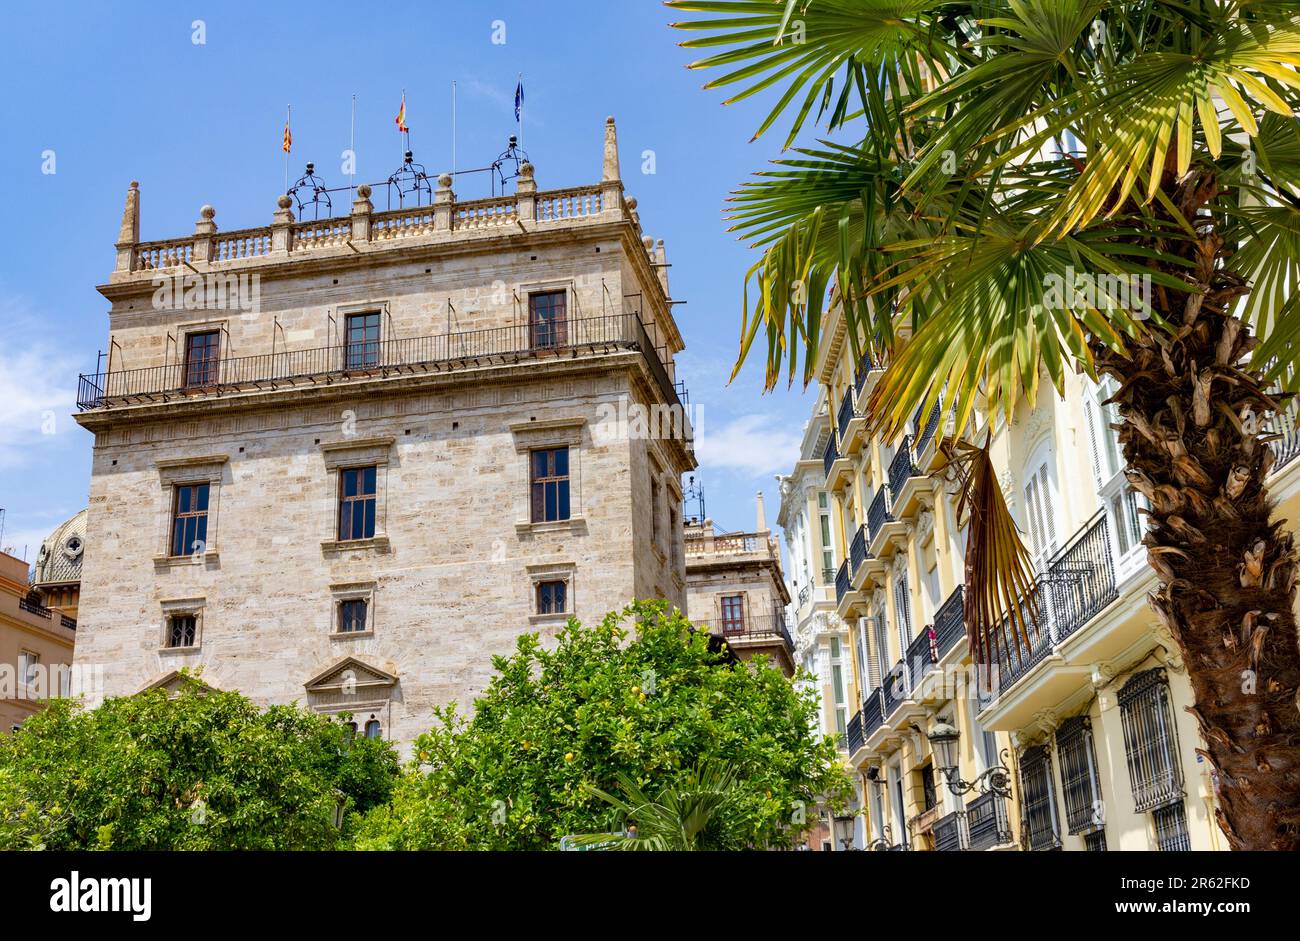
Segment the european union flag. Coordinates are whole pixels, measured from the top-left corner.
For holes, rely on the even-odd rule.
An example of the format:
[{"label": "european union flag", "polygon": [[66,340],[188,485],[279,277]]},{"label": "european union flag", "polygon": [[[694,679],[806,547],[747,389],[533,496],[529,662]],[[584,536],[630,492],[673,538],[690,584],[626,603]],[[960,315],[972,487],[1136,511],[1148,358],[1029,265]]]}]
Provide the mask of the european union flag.
[{"label": "european union flag", "polygon": [[521,112],[524,99],[524,92],[522,84],[522,80],[520,80],[517,86],[515,97],[515,114],[517,124],[521,119]]}]

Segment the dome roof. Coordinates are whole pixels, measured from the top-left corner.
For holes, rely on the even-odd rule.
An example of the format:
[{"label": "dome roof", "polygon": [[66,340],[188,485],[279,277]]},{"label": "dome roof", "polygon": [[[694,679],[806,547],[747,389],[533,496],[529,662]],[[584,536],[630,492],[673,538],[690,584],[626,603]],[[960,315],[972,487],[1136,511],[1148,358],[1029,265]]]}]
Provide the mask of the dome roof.
[{"label": "dome roof", "polygon": [[85,545],[87,510],[83,510],[58,527],[42,544],[36,560],[34,587],[80,582]]}]

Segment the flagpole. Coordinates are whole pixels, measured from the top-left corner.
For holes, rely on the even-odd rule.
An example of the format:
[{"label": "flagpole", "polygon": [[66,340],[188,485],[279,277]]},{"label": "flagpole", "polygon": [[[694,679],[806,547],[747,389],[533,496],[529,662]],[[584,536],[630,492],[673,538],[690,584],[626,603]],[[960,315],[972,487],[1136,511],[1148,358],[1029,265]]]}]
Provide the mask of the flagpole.
[{"label": "flagpole", "polygon": [[[284,192],[288,193],[288,179],[289,151],[285,149],[284,162]],[[287,105],[286,126],[291,132],[291,105]]]},{"label": "flagpole", "polygon": [[[404,151],[410,151],[409,134],[409,124],[403,128],[404,140],[405,144]],[[404,106],[405,98],[405,89],[403,88],[402,93],[403,123],[406,124],[405,119],[405,110]]]},{"label": "flagpole", "polygon": [[455,178],[457,167],[457,82],[453,80],[452,85],[452,170],[453,188],[455,183]]},{"label": "flagpole", "polygon": [[353,191],[353,196],[355,199],[355,166],[356,162],[355,143],[355,127],[356,95],[353,93],[351,103],[351,120],[350,143],[349,151],[351,159],[350,187]]},{"label": "flagpole", "polygon": [[[518,122],[519,140],[519,145],[522,149],[524,145],[524,123],[523,119],[525,104],[524,98],[521,92],[520,96]],[[518,72],[518,83],[517,87],[522,91],[522,72]]]}]

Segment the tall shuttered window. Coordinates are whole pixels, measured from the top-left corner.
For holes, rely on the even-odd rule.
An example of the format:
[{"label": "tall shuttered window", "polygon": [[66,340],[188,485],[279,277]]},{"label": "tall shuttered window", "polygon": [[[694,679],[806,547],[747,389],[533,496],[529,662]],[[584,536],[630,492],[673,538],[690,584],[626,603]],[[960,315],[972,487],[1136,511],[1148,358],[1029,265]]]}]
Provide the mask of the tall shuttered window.
[{"label": "tall shuttered window", "polygon": [[1104,824],[1104,813],[1090,719],[1084,715],[1065,720],[1056,733],[1056,747],[1060,770],[1067,828],[1070,835],[1100,830]]},{"label": "tall shuttered window", "polygon": [[1135,802],[1135,812],[1148,812],[1183,799],[1183,781],[1169,688],[1164,668],[1157,668],[1133,675],[1118,694],[1129,775]]},{"label": "tall shuttered window", "polygon": [[1048,850],[1060,848],[1057,823],[1050,752],[1046,746],[1036,746],[1027,749],[1021,754],[1020,771],[1022,798],[1022,826],[1027,847],[1031,850]]}]

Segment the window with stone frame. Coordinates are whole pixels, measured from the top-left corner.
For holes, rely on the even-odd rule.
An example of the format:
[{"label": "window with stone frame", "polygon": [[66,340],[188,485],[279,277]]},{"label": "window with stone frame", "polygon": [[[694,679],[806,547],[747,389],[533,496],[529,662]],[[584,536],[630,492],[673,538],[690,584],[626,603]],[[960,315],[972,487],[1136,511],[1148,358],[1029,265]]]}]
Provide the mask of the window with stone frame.
[{"label": "window with stone frame", "polygon": [[201,553],[206,549],[210,493],[209,481],[174,485],[173,492],[170,556],[181,557],[196,553]]},{"label": "window with stone frame", "polygon": [[721,625],[724,632],[730,634],[743,633],[745,629],[744,595],[723,596],[720,600]]},{"label": "window with stone frame", "polygon": [[345,369],[358,369],[376,366],[381,362],[380,350],[381,314],[377,312],[349,314],[345,320]]},{"label": "window with stone frame", "polygon": [[569,452],[569,447],[536,449],[530,452],[530,502],[532,523],[567,521],[571,516]]},{"label": "window with stone frame", "polygon": [[361,633],[369,630],[369,601],[365,598],[345,598],[338,601],[338,633]]},{"label": "window with stone frame", "polygon": [[220,330],[191,332],[185,336],[184,373],[184,385],[189,388],[213,385],[219,381],[219,368]]},{"label": "window with stone frame", "polygon": [[539,615],[568,614],[568,583],[564,580],[557,579],[541,581],[536,584],[536,613]]},{"label": "window with stone frame", "polygon": [[197,637],[198,619],[195,613],[175,613],[168,616],[167,621],[167,630],[165,640],[165,648],[189,648],[197,646]]},{"label": "window with stone frame", "polygon": [[529,295],[529,331],[530,349],[542,349],[563,347],[568,343],[567,304],[567,296],[564,290],[533,293]]},{"label": "window with stone frame", "polygon": [[376,529],[377,497],[377,466],[370,465],[365,467],[342,468],[339,473],[338,522],[338,538],[340,542],[354,541],[374,538]]}]

